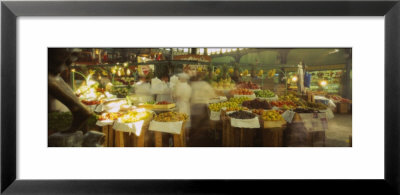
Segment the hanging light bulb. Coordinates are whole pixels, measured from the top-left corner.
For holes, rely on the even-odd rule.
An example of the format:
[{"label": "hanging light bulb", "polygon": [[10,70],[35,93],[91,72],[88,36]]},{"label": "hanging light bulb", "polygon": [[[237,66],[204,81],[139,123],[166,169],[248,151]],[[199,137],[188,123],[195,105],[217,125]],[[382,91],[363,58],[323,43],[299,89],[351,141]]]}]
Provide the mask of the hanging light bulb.
[{"label": "hanging light bulb", "polygon": [[322,80],[320,83],[321,86],[326,86],[327,85],[327,81],[326,80]]}]

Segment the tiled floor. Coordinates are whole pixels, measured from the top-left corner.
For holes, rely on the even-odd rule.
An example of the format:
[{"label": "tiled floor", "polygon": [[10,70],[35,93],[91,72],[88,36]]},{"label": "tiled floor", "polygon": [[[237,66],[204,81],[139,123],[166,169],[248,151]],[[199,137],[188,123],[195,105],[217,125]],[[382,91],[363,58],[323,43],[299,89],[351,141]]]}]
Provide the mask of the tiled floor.
[{"label": "tiled floor", "polygon": [[334,118],[328,121],[328,129],[326,132],[326,146],[328,147],[349,146],[349,136],[352,135],[352,115],[350,114],[335,114]]}]

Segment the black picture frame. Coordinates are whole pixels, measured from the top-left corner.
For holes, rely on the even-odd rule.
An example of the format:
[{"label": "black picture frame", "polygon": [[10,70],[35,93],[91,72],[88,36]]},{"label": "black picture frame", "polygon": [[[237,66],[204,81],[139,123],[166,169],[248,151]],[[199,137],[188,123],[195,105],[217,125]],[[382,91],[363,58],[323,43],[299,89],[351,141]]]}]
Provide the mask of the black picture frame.
[{"label": "black picture frame", "polygon": [[[162,1],[17,1],[1,1],[1,8],[1,153],[1,192],[5,194],[137,194],[150,193],[154,194],[167,193],[181,193],[202,194],[206,193],[221,194],[253,194],[263,192],[277,192],[281,194],[379,194],[396,194],[400,193],[399,176],[400,166],[399,162],[400,124],[400,76],[400,4],[398,0],[375,1],[362,0],[334,1],[315,0],[311,1],[294,0],[286,1],[187,1],[182,0],[168,1]],[[385,16],[385,174],[383,180],[211,180],[65,180],[16,180],[16,118],[17,114],[16,73],[17,68],[16,61],[17,48],[16,41],[17,30],[16,21],[18,16]]]}]

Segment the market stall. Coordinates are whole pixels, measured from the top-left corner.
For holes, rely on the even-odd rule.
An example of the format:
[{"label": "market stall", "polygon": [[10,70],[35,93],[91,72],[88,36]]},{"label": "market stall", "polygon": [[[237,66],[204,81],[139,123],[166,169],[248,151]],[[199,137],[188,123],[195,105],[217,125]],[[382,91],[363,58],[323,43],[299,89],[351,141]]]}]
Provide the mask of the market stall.
[{"label": "market stall", "polygon": [[[327,71],[322,65],[308,67],[300,71],[304,64],[300,61],[296,64],[285,62],[272,62],[270,58],[267,66],[257,61],[253,62],[247,57],[244,65],[238,61],[219,64],[213,64],[213,54],[201,55],[197,53],[187,54],[181,50],[157,48],[159,49],[133,50],[126,61],[104,61],[94,64],[78,64],[71,66],[69,81],[71,87],[78,100],[91,111],[96,119],[93,125],[85,124],[85,130],[94,130],[105,134],[104,147],[120,147],[169,146],[180,147],[191,146],[191,140],[200,141],[196,146],[202,146],[204,140],[204,146],[219,146],[242,147],[261,146],[270,147],[305,146],[326,146],[326,132],[329,128],[329,124],[339,113],[345,117],[351,113],[351,100],[338,95],[342,90],[345,73],[342,66],[329,66]],[[208,90],[187,93],[186,102],[179,102],[176,87],[182,82],[189,91],[196,81],[202,81]],[[182,109],[183,104],[189,108],[195,98],[200,99],[206,121],[200,121],[194,127],[191,122],[194,116],[189,109]],[[194,137],[188,132],[199,131],[213,132],[207,137],[197,134],[200,138]],[[239,50],[228,55],[235,56],[242,52],[254,52],[258,50]],[[203,100],[200,96],[214,94]],[[207,142],[209,136],[213,140],[211,144]],[[189,76],[183,80],[182,74]],[[55,127],[49,134],[57,131]],[[340,67],[340,71],[334,69]]]}]

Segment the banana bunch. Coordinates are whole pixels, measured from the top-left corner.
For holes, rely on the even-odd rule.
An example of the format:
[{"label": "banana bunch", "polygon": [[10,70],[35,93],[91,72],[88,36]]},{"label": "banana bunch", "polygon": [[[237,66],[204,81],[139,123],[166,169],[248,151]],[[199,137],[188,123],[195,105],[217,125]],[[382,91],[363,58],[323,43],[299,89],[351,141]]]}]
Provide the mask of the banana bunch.
[{"label": "banana bunch", "polygon": [[243,76],[247,76],[249,73],[249,72],[246,68],[242,73]]},{"label": "banana bunch", "polygon": [[221,71],[218,67],[215,72],[216,74],[220,74],[221,72]]},{"label": "banana bunch", "polygon": [[228,71],[231,75],[234,71],[234,69],[233,68],[229,68]]},{"label": "banana bunch", "polygon": [[261,70],[258,72],[258,76],[261,77],[263,74],[263,70]]},{"label": "banana bunch", "polygon": [[276,73],[276,69],[273,69],[269,71],[268,72],[267,74],[268,78],[272,78]]}]

